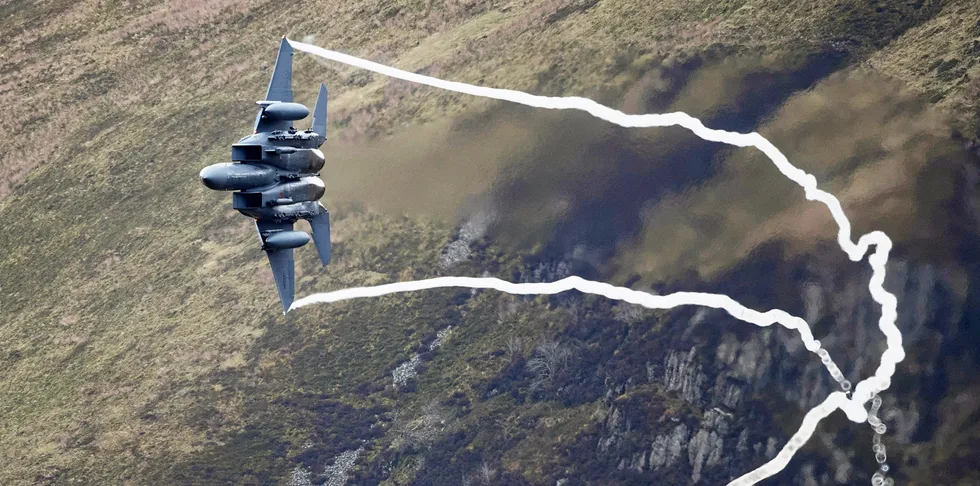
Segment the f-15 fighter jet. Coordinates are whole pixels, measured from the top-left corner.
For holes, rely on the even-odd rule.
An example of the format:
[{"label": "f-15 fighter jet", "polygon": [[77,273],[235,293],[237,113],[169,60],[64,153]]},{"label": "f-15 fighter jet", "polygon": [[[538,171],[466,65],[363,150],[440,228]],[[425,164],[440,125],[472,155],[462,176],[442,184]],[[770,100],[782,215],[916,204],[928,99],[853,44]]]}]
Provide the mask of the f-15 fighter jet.
[{"label": "f-15 fighter jet", "polygon": [[287,40],[283,37],[265,99],[257,102],[260,108],[255,121],[254,133],[241,139],[232,146],[232,163],[219,163],[204,168],[200,174],[203,184],[213,190],[237,191],[232,194],[233,208],[245,215],[254,218],[261,246],[266,253],[271,265],[284,313],[288,311],[294,299],[294,265],[293,250],[309,242],[311,237],[302,231],[294,230],[294,223],[301,218],[310,221],[313,240],[323,266],[330,262],[330,234],[329,213],[318,201],[325,189],[323,181],[317,177],[324,164],[324,155],[319,149],[325,139],[327,106],[327,92],[322,83],[314,106],[311,129],[299,130],[293,127],[293,121],[306,118],[310,112],[304,105],[293,102],[291,82],[293,51]]}]

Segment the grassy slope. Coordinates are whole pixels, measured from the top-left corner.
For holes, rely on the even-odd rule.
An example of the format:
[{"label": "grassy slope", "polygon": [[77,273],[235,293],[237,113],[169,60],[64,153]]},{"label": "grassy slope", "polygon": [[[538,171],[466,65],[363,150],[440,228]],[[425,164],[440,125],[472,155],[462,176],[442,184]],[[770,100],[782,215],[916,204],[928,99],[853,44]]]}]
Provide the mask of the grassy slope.
[{"label": "grassy slope", "polygon": [[932,101],[954,114],[957,124],[966,136],[975,139],[980,137],[980,5],[975,2],[951,2],[938,16],[912,29],[894,42],[870,57],[869,64],[875,68],[903,80],[923,93]]},{"label": "grassy slope", "polygon": [[[599,86],[621,87],[632,79],[625,70],[633,56],[655,51],[672,55],[718,43],[738,48],[802,54],[834,45],[860,58],[903,59],[903,53],[940,36],[914,31],[879,54],[873,54],[932,7],[890,7],[858,2],[813,2],[804,8],[773,1],[639,2],[607,0],[578,12],[593,2],[446,2],[335,1],[305,2],[297,10],[280,9],[281,2],[12,1],[0,3],[0,101],[10,110],[1,128],[16,135],[0,169],[13,191],[0,202],[0,318],[0,483],[64,478],[104,482],[176,474],[165,465],[193,462],[250,421],[260,421],[275,399],[319,392],[356,407],[381,406],[420,410],[421,394],[364,397],[350,391],[362,383],[384,383],[388,367],[407,357],[420,336],[434,331],[453,292],[440,292],[311,309],[284,318],[279,314],[265,263],[246,220],[227,208],[227,196],[204,190],[195,179],[201,166],[227,158],[227,145],[246,132],[280,34],[315,35],[315,43],[453,79],[552,94],[593,94]],[[336,264],[319,270],[309,251],[299,251],[299,293],[437,274],[438,252],[451,238],[451,228],[441,221],[414,221],[336,208]],[[480,105],[476,100],[428,91],[384,100],[386,81],[296,56],[297,99],[310,102],[316,82],[325,81],[333,92],[332,129],[348,136],[387,132]],[[468,304],[472,315],[433,365],[448,372],[426,375],[419,386],[441,399],[500,370],[504,363],[485,354],[502,346],[507,329],[493,327],[495,298],[481,296]],[[945,89],[938,74],[881,60],[890,69],[924,88],[965,98],[965,83]],[[549,328],[549,312],[534,306],[515,328],[533,338]],[[308,418],[281,413],[296,426],[271,432],[275,440],[301,442],[313,426]],[[492,255],[504,275],[520,263],[514,258]],[[257,464],[277,471],[284,465]]]}]

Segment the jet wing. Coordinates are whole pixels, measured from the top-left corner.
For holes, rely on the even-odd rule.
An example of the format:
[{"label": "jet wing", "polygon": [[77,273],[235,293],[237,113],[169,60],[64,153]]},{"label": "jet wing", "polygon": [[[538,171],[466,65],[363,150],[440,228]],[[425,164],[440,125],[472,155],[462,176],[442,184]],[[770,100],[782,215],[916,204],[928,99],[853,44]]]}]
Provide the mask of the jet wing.
[{"label": "jet wing", "polygon": [[268,101],[293,102],[293,95],[291,87],[292,61],[293,51],[284,35],[281,42],[275,67],[268,88],[265,100]]},{"label": "jet wing", "polygon": [[[275,66],[268,87],[265,101],[288,102],[293,102],[293,93],[291,88],[292,62],[293,51],[284,35],[280,46]],[[264,123],[261,117],[265,107],[259,110],[256,118],[254,128],[255,132],[276,130],[289,128],[290,122],[283,121]]]},{"label": "jet wing", "polygon": [[[294,265],[293,249],[265,249],[275,281],[285,315],[294,300]],[[263,232],[274,230],[290,231],[294,228],[292,223],[276,223],[267,221],[257,220],[256,225],[260,240],[264,246]]]}]

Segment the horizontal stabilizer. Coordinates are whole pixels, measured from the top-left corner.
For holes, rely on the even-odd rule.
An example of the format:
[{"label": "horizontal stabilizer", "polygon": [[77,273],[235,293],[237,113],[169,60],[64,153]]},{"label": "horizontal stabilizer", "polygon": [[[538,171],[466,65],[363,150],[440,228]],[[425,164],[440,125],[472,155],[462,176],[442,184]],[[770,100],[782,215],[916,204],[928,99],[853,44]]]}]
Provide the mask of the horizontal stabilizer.
[{"label": "horizontal stabilizer", "polygon": [[330,262],[331,258],[330,229],[329,212],[320,204],[320,213],[309,219],[312,230],[312,237],[320,258],[322,265],[326,265]]}]

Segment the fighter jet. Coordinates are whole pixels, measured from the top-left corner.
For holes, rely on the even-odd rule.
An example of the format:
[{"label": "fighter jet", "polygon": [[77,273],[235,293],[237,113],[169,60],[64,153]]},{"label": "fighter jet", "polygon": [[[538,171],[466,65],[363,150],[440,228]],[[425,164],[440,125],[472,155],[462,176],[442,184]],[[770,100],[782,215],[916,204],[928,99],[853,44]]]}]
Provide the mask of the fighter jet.
[{"label": "fighter jet", "polygon": [[312,229],[312,237],[322,265],[328,264],[331,258],[329,213],[319,201],[326,187],[318,175],[324,164],[324,154],[318,149],[325,140],[327,107],[327,92],[322,83],[314,106],[311,128],[300,131],[293,126],[293,121],[305,119],[309,114],[308,108],[293,101],[291,82],[293,51],[287,40],[283,36],[265,100],[256,102],[260,107],[255,120],[254,132],[232,145],[231,155],[232,163],[219,163],[204,168],[200,174],[203,184],[211,190],[233,191],[232,206],[244,215],[254,218],[260,244],[269,259],[284,313],[288,311],[294,299],[294,266],[293,249],[309,243],[310,235],[293,228],[298,219],[308,219]]}]

